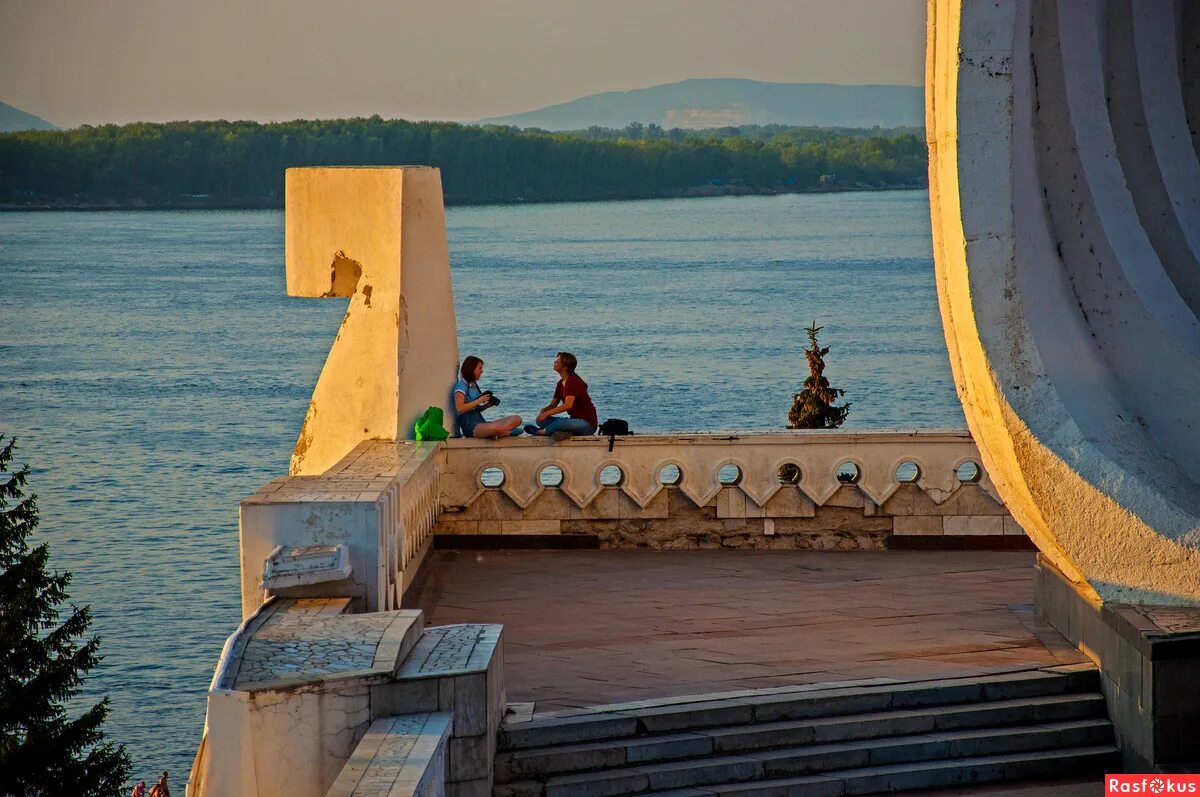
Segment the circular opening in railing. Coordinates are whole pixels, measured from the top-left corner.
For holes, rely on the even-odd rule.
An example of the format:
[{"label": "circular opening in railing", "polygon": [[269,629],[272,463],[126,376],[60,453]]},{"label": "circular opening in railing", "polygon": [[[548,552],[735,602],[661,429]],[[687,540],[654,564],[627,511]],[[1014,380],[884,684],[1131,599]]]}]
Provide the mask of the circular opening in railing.
[{"label": "circular opening in railing", "polygon": [[679,467],[673,464],[667,464],[660,469],[659,476],[659,480],[662,485],[673,486],[680,484],[682,477],[682,473]]},{"label": "circular opening in railing", "polygon": [[539,477],[541,484],[546,487],[557,488],[562,486],[565,477],[562,470],[559,466],[553,465],[548,465],[541,470]]},{"label": "circular opening in railing", "polygon": [[624,479],[624,473],[618,465],[611,464],[602,468],[599,473],[599,481],[602,486],[607,487],[615,487],[621,485]]},{"label": "circular opening in railing", "polygon": [[740,467],[732,463],[727,463],[720,468],[717,475],[719,484],[723,486],[733,486],[738,484],[741,480],[743,475]]},{"label": "circular opening in railing", "polygon": [[785,463],[778,468],[777,475],[780,484],[789,485],[797,485],[801,482],[802,475],[800,467],[793,463]]},{"label": "circular opening in railing", "polygon": [[491,489],[498,488],[502,486],[506,478],[505,473],[500,467],[487,467],[481,472],[480,479],[480,483],[483,487]]},{"label": "circular opening in railing", "polygon": [[895,472],[895,477],[898,482],[903,483],[914,483],[919,479],[921,472],[919,466],[915,463],[910,461],[906,461],[898,465]]},{"label": "circular opening in railing", "polygon": [[979,465],[972,461],[968,461],[961,464],[956,471],[956,476],[959,482],[970,483],[978,482],[982,476],[982,472]]},{"label": "circular opening in railing", "polygon": [[845,462],[838,466],[836,473],[837,481],[843,484],[852,484],[857,483],[861,475],[859,467],[854,462]]}]

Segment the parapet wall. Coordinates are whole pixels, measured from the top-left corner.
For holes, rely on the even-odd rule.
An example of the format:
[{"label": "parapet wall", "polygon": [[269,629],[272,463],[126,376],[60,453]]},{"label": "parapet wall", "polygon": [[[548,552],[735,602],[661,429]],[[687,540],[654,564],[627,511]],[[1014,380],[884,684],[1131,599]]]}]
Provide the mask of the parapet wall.
[{"label": "parapet wall", "polygon": [[607,438],[579,438],[560,444],[522,438],[499,441],[453,440],[443,450],[439,519],[434,531],[443,542],[454,545],[513,544],[531,535],[563,537],[562,543],[604,547],[817,549],[846,550],[898,547],[1025,547],[1027,538],[997,498],[969,435],[961,432],[788,433],[654,435],[619,438],[610,453]]}]

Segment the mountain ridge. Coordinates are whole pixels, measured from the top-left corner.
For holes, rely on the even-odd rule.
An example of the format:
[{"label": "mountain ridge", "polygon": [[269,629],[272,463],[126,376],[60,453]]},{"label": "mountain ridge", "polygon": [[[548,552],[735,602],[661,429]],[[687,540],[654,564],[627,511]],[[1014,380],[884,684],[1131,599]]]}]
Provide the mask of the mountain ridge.
[{"label": "mountain ridge", "polygon": [[621,128],[634,122],[693,129],[733,126],[778,124],[794,126],[860,128],[921,127],[924,123],[923,87],[883,84],[779,83],[736,78],[695,78],[638,89],[602,92],[516,114],[485,118],[478,123],[562,131],[594,127]]},{"label": "mountain ridge", "polygon": [[0,132],[14,132],[28,130],[56,130],[60,128],[39,117],[0,101]]}]

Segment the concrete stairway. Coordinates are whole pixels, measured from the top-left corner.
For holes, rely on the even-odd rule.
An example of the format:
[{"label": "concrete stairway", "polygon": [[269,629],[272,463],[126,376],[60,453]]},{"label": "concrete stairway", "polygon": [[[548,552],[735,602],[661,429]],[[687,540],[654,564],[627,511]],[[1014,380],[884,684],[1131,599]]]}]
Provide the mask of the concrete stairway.
[{"label": "concrete stairway", "polygon": [[1094,667],[1072,665],[965,679],[814,686],[735,693],[689,702],[627,704],[541,716],[501,726],[495,769],[495,797],[548,797],[650,794],[683,797],[733,794],[776,795],[853,795],[955,786],[963,784],[1102,773],[1120,764]]}]

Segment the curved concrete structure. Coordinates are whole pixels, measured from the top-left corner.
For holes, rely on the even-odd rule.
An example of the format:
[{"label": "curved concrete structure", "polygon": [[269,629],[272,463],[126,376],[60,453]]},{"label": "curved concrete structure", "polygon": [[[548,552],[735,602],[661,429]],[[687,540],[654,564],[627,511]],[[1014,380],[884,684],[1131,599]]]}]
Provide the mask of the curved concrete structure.
[{"label": "curved concrete structure", "polygon": [[967,0],[930,0],[928,24],[926,92],[934,250],[943,323],[960,400],[989,473],[1009,509],[1049,560],[1084,591],[1117,603],[1200,604],[1200,202],[1200,173],[1195,132],[1200,113],[1200,23],[1195,3],[1092,0],[986,3]]},{"label": "curved concrete structure", "polygon": [[440,175],[435,167],[291,167],[286,174],[286,266],[288,295],[319,298],[350,297],[349,306],[315,388],[291,462],[292,475],[320,475],[365,439],[403,440],[411,438],[414,423],[429,406],[442,406],[446,418],[453,418],[449,387],[458,368],[456,331]]}]

